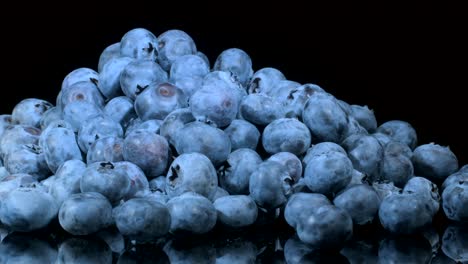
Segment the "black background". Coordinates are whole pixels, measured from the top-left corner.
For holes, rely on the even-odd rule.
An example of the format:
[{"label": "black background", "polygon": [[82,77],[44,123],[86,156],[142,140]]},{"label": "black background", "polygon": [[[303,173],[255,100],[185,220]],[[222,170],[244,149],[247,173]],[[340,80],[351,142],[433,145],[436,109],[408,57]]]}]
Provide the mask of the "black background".
[{"label": "black background", "polygon": [[[454,6],[418,5],[411,6],[405,5],[358,6],[354,5],[314,6],[267,3],[256,9],[251,3],[231,2],[186,7],[182,2],[176,6],[150,5],[130,2],[116,10],[98,8],[94,5],[75,1],[68,7],[51,6],[39,11],[25,3],[21,7],[5,8],[0,27],[2,56],[0,113],[10,113],[15,104],[26,97],[36,97],[54,102],[65,74],[81,66],[96,69],[100,53],[106,46],[119,41],[124,33],[135,27],[145,27],[156,35],[173,28],[184,30],[193,37],[199,50],[207,54],[212,64],[222,50],[233,47],[242,48],[252,57],[254,70],[264,67],[274,67],[280,69],[288,79],[304,83],[316,83],[339,98],[353,104],[367,105],[375,111],[379,124],[392,119],[407,120],[417,129],[420,144],[432,142],[449,146],[458,157],[461,165],[468,163],[468,137],[465,126],[468,120],[467,99],[465,95],[467,74],[466,61],[466,18],[461,7]],[[120,3],[113,3],[110,7],[119,7]]]}]

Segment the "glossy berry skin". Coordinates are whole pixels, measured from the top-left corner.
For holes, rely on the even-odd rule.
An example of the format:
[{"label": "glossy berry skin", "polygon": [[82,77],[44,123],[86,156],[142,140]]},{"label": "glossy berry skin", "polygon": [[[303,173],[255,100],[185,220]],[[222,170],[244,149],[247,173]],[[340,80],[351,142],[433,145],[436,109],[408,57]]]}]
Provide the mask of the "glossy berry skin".
[{"label": "glossy berry skin", "polygon": [[180,57],[186,55],[192,54],[196,54],[197,51],[195,43],[191,37],[188,34],[181,30],[174,29],[164,32],[158,36],[159,46],[158,44],[159,53],[158,62],[165,71],[169,71],[171,69],[171,65]]},{"label": "glossy berry skin", "polygon": [[340,193],[334,198],[333,203],[338,207],[346,211],[350,215],[352,219],[354,224],[359,225],[364,225],[372,222],[375,216],[377,215],[381,201],[378,195],[373,188],[368,185],[364,184],[357,184],[346,189]]},{"label": "glossy berry skin", "polygon": [[134,102],[126,96],[119,96],[110,100],[105,106],[103,110],[104,114],[113,120],[119,123],[122,127],[126,127],[131,119],[138,117],[134,109]]},{"label": "glossy berry skin", "polygon": [[169,209],[171,220],[170,232],[174,234],[203,234],[208,232],[215,226],[217,218],[217,212],[211,201],[205,197],[192,192],[188,192],[171,199],[167,202],[167,208]]},{"label": "glossy berry skin", "polygon": [[171,145],[175,145],[175,136],[178,130],[182,128],[186,124],[195,121],[195,119],[192,114],[189,108],[180,108],[175,110],[168,114],[161,124],[160,129],[160,135],[166,138]]},{"label": "glossy berry skin", "polygon": [[152,83],[139,95],[138,95],[135,101],[135,110],[138,116],[144,121],[152,119],[164,119],[169,113],[178,108],[186,107],[187,100],[182,90],[175,86],[169,83]]},{"label": "glossy berry skin", "polygon": [[353,167],[349,158],[345,155],[338,152],[330,152],[313,157],[309,162],[305,168],[304,175],[305,182],[308,188],[313,192],[320,193],[328,196],[332,196],[337,193],[345,187],[346,187],[351,180],[353,172]]},{"label": "glossy berry skin", "polygon": [[125,66],[120,76],[120,85],[123,92],[126,96],[132,100],[135,100],[138,95],[140,94],[152,83],[160,84],[168,81],[168,75],[155,61],[151,60],[137,60],[132,62]]},{"label": "glossy berry skin", "polygon": [[152,178],[159,176],[166,170],[169,157],[169,146],[167,140],[161,136],[148,131],[140,130],[136,130],[125,137],[123,148],[123,155],[125,160],[133,163],[140,167],[145,173],[147,177]]},{"label": "glossy berry skin", "polygon": [[338,143],[343,139],[343,135],[347,127],[347,121],[348,123],[347,114],[342,109],[334,97],[325,93],[313,93],[305,105],[302,115],[303,121],[311,131],[312,137],[315,142],[322,142],[326,141]]},{"label": "glossy berry skin", "polygon": [[215,194],[212,200],[213,202],[215,201],[219,198],[231,195],[228,193],[230,192],[228,192],[224,189],[218,186],[217,186]]},{"label": "glossy berry skin", "polygon": [[289,198],[285,208],[284,215],[286,222],[292,227],[296,229],[299,222],[303,222],[319,208],[325,205],[331,205],[330,200],[325,196],[321,194],[315,193],[304,193],[300,192],[294,194]]},{"label": "glossy berry skin", "polygon": [[262,93],[256,94],[250,94],[243,99],[240,106],[240,116],[244,119],[256,125],[267,125],[277,119],[285,117],[285,114],[281,105],[281,104],[271,97]]},{"label": "glossy berry skin", "polygon": [[327,249],[338,248],[338,249],[343,247],[346,241],[350,239],[353,233],[353,225],[352,218],[344,210],[332,205],[324,205],[319,208],[312,214],[298,222],[297,227],[297,233],[300,240],[316,248]]},{"label": "glossy berry skin", "polygon": [[123,137],[123,129],[119,123],[108,117],[103,115],[101,115],[89,119],[84,123],[80,126],[77,137],[79,146],[83,153],[87,153],[90,146],[98,139],[110,136],[119,137]]},{"label": "glossy berry skin", "polygon": [[130,178],[121,170],[117,170],[112,162],[96,162],[88,165],[81,178],[80,183],[80,188],[81,192],[96,192],[104,195],[113,205],[119,202],[128,194],[130,187]]},{"label": "glossy berry skin", "polygon": [[175,197],[187,192],[194,192],[199,194],[212,200],[216,192],[216,188],[218,185],[218,180],[216,172],[210,160],[205,155],[195,152],[193,153],[181,154],[173,161],[169,168],[166,178],[165,190],[170,197]]},{"label": "glossy berry skin", "polygon": [[20,187],[6,194],[2,201],[0,208],[0,221],[6,226],[13,231],[28,232],[47,226],[54,217],[56,217],[58,211],[58,207],[52,196],[39,188],[31,187]]},{"label": "glossy berry skin", "polygon": [[454,173],[458,170],[458,161],[456,155],[447,147],[445,147],[432,143],[418,146],[414,151],[411,160],[414,166],[415,174],[423,176],[436,183],[440,183],[444,181],[448,176]]},{"label": "glossy berry skin", "polygon": [[381,223],[384,228],[392,233],[405,234],[411,234],[416,233],[432,222],[433,214],[433,209],[431,205],[431,201],[426,198],[414,193],[402,193],[400,194],[396,194],[390,195],[384,198],[380,206],[378,215]]},{"label": "glossy berry skin", "polygon": [[403,143],[407,145],[413,150],[417,145],[417,135],[415,129],[407,122],[399,120],[391,120],[393,121],[388,121],[382,124],[377,128],[376,132],[385,134],[391,137],[395,141]]},{"label": "glossy berry skin", "polygon": [[98,65],[98,72],[101,72],[103,68],[104,65],[111,59],[116,57],[120,57],[120,42],[117,42],[106,47],[102,52],[99,58]]},{"label": "glossy berry skin", "polygon": [[217,58],[213,66],[213,70],[218,71],[223,71],[232,72],[243,86],[245,87],[248,83],[253,75],[252,62],[248,54],[244,51],[240,49],[235,48],[231,48],[223,51]]},{"label": "glossy berry skin", "polygon": [[249,185],[250,196],[254,199],[258,206],[269,210],[274,209],[286,204],[292,185],[292,179],[289,175],[287,168],[279,163],[272,161],[265,161],[259,165],[255,171],[251,175]]},{"label": "glossy berry skin", "polygon": [[171,221],[171,217],[168,210],[165,205],[155,202],[151,202],[144,198],[135,198],[130,200],[129,200],[113,209],[113,218],[115,219],[116,225],[121,234],[139,242],[143,242],[150,241],[167,234],[169,230]]},{"label": "glossy berry skin", "polygon": [[99,74],[99,89],[106,99],[111,99],[118,96],[123,94],[120,82],[121,74],[124,70],[127,65],[134,61],[134,59],[130,57],[117,57],[109,60],[103,67]]},{"label": "glossy berry skin", "polygon": [[90,164],[95,162],[106,161],[115,162],[124,160],[123,155],[123,140],[121,137],[113,136],[107,136],[98,139],[92,143],[87,152],[86,159],[87,163]]},{"label": "glossy berry skin", "polygon": [[302,120],[302,115],[305,105],[312,94],[319,92],[325,92],[321,87],[315,84],[308,83],[298,86],[293,83],[293,87],[288,92],[284,91],[281,94],[282,98],[281,100],[287,109],[286,112],[288,117],[293,117]]},{"label": "glossy berry skin", "polygon": [[259,70],[254,73],[248,85],[247,84],[247,89],[249,94],[256,93],[260,93],[269,94],[271,89],[274,87],[277,82],[281,81],[286,79],[283,73],[281,73],[278,69],[267,67]]},{"label": "glossy berry skin", "polygon": [[182,128],[178,130],[174,136],[176,149],[179,154],[198,152],[207,156],[211,161],[215,167],[220,165],[227,160],[228,156],[231,151],[231,144],[228,136],[224,132],[223,130],[216,128],[204,123],[198,121],[185,124]]},{"label": "glossy berry skin", "polygon": [[242,148],[249,148],[255,150],[259,141],[260,137],[260,133],[256,126],[249,122],[244,120],[236,119],[231,122],[229,126],[224,129],[224,132],[230,137],[232,151]]},{"label": "glossy berry skin", "polygon": [[219,182],[220,186],[224,188],[231,194],[249,194],[249,182],[251,174],[256,170],[258,166],[262,161],[261,157],[254,150],[243,148],[241,148],[230,153],[226,162],[226,163],[222,165],[218,171]]},{"label": "glossy berry skin", "polygon": [[14,107],[11,116],[13,123],[35,127],[39,127],[41,118],[44,113],[54,105],[44,100],[33,98],[29,98],[21,101]]},{"label": "glossy berry skin", "polygon": [[306,125],[294,118],[280,118],[267,125],[263,132],[262,139],[262,143],[264,148],[268,153],[273,154],[280,152],[290,152],[296,155],[300,155],[306,152],[311,143],[311,137],[310,132]]},{"label": "glossy berry skin", "polygon": [[250,196],[246,195],[229,195],[217,199],[213,204],[217,211],[217,217],[218,221],[226,226],[236,228],[243,227],[251,225],[255,222],[257,218],[258,212],[257,206],[255,202]]},{"label": "glossy berry skin", "polygon": [[158,56],[158,48],[159,44],[158,40],[155,35],[148,30],[143,28],[136,28],[127,32],[122,38],[120,42],[120,55],[132,58],[139,60],[150,60],[155,61]]},{"label": "glossy berry skin", "polygon": [[60,208],[58,216],[59,216],[59,221],[62,228],[69,233],[73,235],[88,235],[96,232],[108,226],[113,222],[112,217],[112,207],[109,201],[101,194],[93,192],[88,192],[84,193],[80,193],[74,194],[64,201]]},{"label": "glossy berry skin", "polygon": [[464,181],[460,181],[460,182],[452,184],[445,188],[442,194],[442,203],[445,214],[448,218],[454,221],[468,222],[468,182]]}]

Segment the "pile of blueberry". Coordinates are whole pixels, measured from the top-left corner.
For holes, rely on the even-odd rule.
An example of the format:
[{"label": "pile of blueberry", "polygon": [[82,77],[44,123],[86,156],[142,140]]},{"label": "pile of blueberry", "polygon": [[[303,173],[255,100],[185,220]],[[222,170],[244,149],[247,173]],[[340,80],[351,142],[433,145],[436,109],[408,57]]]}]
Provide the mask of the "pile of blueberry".
[{"label": "pile of blueberry", "polygon": [[[181,30],[169,30],[157,36],[145,29],[137,28],[126,33],[119,42],[107,47],[100,56],[97,71],[87,68],[76,69],[65,77],[55,103],[33,98],[20,101],[10,114],[0,115],[0,223],[2,234],[33,232],[57,222],[63,230],[75,237],[65,244],[60,259],[66,264],[67,252],[81,243],[80,237],[98,234],[111,227],[121,236],[135,244],[155,243],[165,238],[164,252],[171,258],[173,238],[188,238],[209,233],[217,227],[228,232],[245,230],[267,217],[283,219],[297,234],[284,245],[285,255],[313,250],[338,250],[344,247],[358,228],[377,222],[390,234],[414,235],[428,228],[441,208],[447,218],[461,226],[468,221],[468,165],[460,168],[456,157],[449,148],[432,143],[418,146],[416,130],[406,121],[394,120],[378,125],[374,113],[367,106],[351,105],[338,99],[316,84],[302,84],[289,80],[277,69],[265,68],[253,71],[251,58],[243,50],[234,48],[223,51],[211,67],[207,57],[197,49],[193,39]],[[465,251],[457,261],[467,261],[468,255]],[[227,263],[233,259],[226,258],[218,263]],[[124,255],[121,247],[115,251]],[[392,240],[388,247],[398,244]]]}]

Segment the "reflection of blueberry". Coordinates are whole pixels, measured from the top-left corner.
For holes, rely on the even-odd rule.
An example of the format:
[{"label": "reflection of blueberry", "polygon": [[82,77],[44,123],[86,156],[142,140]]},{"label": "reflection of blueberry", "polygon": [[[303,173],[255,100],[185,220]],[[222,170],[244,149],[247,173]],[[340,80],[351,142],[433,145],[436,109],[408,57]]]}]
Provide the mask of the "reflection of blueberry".
[{"label": "reflection of blueberry", "polygon": [[465,263],[468,259],[468,227],[461,225],[450,225],[445,229],[442,239],[442,244],[441,248],[444,253],[449,257],[458,263]]},{"label": "reflection of blueberry", "polygon": [[468,221],[468,182],[462,181],[450,185],[445,188],[442,194],[442,202],[444,211],[446,216],[450,219],[456,221],[460,221],[464,222]]},{"label": "reflection of blueberry", "polygon": [[430,244],[427,240],[422,237],[408,236],[409,237],[402,236],[397,237],[389,237],[383,240],[380,244],[378,253],[379,263],[430,263],[432,256],[432,249]]}]

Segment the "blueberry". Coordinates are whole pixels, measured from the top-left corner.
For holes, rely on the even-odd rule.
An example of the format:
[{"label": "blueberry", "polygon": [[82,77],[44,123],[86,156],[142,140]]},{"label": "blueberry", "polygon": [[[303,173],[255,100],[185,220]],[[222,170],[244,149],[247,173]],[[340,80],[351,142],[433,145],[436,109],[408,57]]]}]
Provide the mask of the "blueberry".
[{"label": "blueberry", "polygon": [[184,78],[202,78],[210,72],[209,64],[204,61],[202,57],[196,55],[188,54],[190,55],[185,55],[177,58],[173,63],[170,70],[170,79],[173,81]]},{"label": "blueberry", "polygon": [[229,138],[224,131],[201,122],[196,121],[186,124],[176,132],[173,138],[175,140],[174,144],[178,154],[198,152],[207,156],[211,161],[215,167],[220,165],[227,160],[228,156],[231,151],[231,143]]},{"label": "blueberry", "polygon": [[269,94],[271,89],[275,86],[278,82],[286,79],[284,75],[278,69],[272,68],[266,67],[268,68],[263,68],[255,72],[252,77],[247,86],[248,94],[256,93],[260,93]]},{"label": "blueberry", "polygon": [[[40,120],[40,129],[43,130],[53,122],[59,120],[63,120],[62,114],[62,110],[58,107],[51,107],[43,114]],[[0,138],[1,136],[2,132],[0,130]]]},{"label": "blueberry", "polygon": [[135,109],[138,116],[144,121],[152,119],[164,119],[169,113],[178,108],[186,107],[187,101],[186,97],[181,89],[169,83],[159,83],[153,82],[140,94],[137,97],[135,101]]},{"label": "blueberry", "polygon": [[311,143],[311,137],[310,132],[306,125],[296,119],[290,118],[282,118],[274,121],[267,125],[263,132],[262,139],[262,143],[264,148],[268,153],[273,154],[280,152],[290,152],[296,155],[300,155],[306,152]]},{"label": "blueberry", "polygon": [[468,182],[468,171],[464,171],[460,170],[457,172],[452,174],[444,180],[444,181],[441,187],[441,191],[442,191],[449,186],[453,184],[457,184],[462,181],[467,182]]},{"label": "blueberry", "polygon": [[61,165],[57,170],[55,174],[55,178],[49,189],[50,194],[52,195],[59,206],[67,199],[73,194],[81,192],[80,187],[80,183],[82,176],[86,169],[86,164],[80,160],[68,160]]},{"label": "blueberry", "polygon": [[393,121],[388,121],[382,124],[377,128],[376,132],[380,132],[389,136],[394,140],[403,143],[407,145],[412,149],[416,148],[417,142],[417,135],[415,129],[407,122],[399,120],[391,120]]},{"label": "blueberry", "polygon": [[372,186],[379,196],[381,201],[382,200],[385,199],[385,198],[394,194],[397,194],[402,192],[402,189],[395,186],[393,182],[390,182],[380,181],[378,182],[374,182],[373,181]]},{"label": "blueberry", "polygon": [[458,170],[458,161],[455,155],[448,147],[444,147],[433,143],[418,146],[413,153],[412,160],[414,167],[414,171],[416,175],[420,175],[427,178],[432,181],[436,183],[440,183],[444,181],[448,176],[454,173]]},{"label": "blueberry", "polygon": [[193,192],[187,192],[170,199],[167,203],[167,208],[169,209],[171,220],[170,232],[174,234],[186,233],[195,234],[203,234],[208,232],[215,226],[217,218],[217,212],[211,201],[203,196]]},{"label": "blueberry", "polygon": [[442,244],[441,248],[444,253],[453,260],[459,263],[465,263],[468,259],[468,227],[461,225],[449,225],[445,230],[442,239]]},{"label": "blueberry", "polygon": [[81,125],[91,118],[98,116],[103,114],[103,111],[96,104],[85,101],[73,101],[66,105],[64,109],[62,114],[65,121],[69,123],[72,127],[74,132],[78,132]]},{"label": "blueberry", "polygon": [[373,111],[368,108],[368,106],[352,105],[350,105],[351,115],[352,116],[358,121],[360,125],[366,129],[369,133],[372,133],[376,131],[377,127],[377,123],[375,115]]},{"label": "blueberry", "polygon": [[379,172],[381,179],[393,182],[397,187],[402,187],[413,177],[414,173],[414,169],[411,160],[406,157],[402,155],[395,155],[397,156],[389,155],[384,155],[384,156],[380,163],[380,170]]},{"label": "blueberry", "polygon": [[298,182],[301,177],[302,177],[303,171],[302,163],[300,159],[294,154],[289,152],[279,152],[269,157],[268,160],[278,162],[287,167],[289,174],[292,178],[294,182]]},{"label": "blueberry", "polygon": [[390,136],[380,132],[377,132],[370,135],[376,138],[383,147],[388,143],[392,141],[394,141]]},{"label": "blueberry", "polygon": [[36,127],[40,127],[40,121],[44,113],[54,105],[44,100],[33,98],[29,98],[21,101],[14,107],[12,113],[11,117],[13,123],[18,124]]},{"label": "blueberry", "polygon": [[0,246],[0,263],[56,263],[57,257],[57,250],[54,248],[46,241],[41,238],[37,238],[28,234],[16,233],[9,234],[6,238],[2,239]]},{"label": "blueberry", "polygon": [[79,146],[83,153],[87,153],[89,148],[94,144],[98,139],[110,136],[119,137],[123,137],[123,129],[120,124],[109,117],[100,115],[89,119],[84,123],[80,127],[77,137]]},{"label": "blueberry", "polygon": [[171,81],[174,85],[180,88],[189,99],[196,91],[197,91],[202,88],[203,84],[203,78],[199,77],[181,77]]},{"label": "blueberry", "polygon": [[138,117],[134,109],[134,102],[126,96],[120,96],[112,99],[106,104],[103,110],[104,114],[113,120],[119,123],[122,127],[126,127],[131,119]]},{"label": "blueberry", "polygon": [[182,154],[175,159],[170,166],[166,178],[166,191],[169,196],[172,197],[178,196],[186,192],[195,192],[211,200],[212,200],[216,192],[216,189],[218,182],[216,171],[211,162],[205,155],[196,152],[190,153]]},{"label": "blueberry", "polygon": [[175,136],[178,130],[182,128],[186,124],[195,121],[195,119],[192,114],[189,108],[179,108],[181,109],[176,109],[167,115],[163,121],[160,127],[160,135],[166,138],[171,145],[175,145]]},{"label": "blueberry", "polygon": [[296,87],[292,89],[283,91],[282,94],[282,101],[285,106],[288,110],[286,111],[288,116],[294,117],[302,120],[302,113],[305,105],[307,101],[313,93],[320,92],[326,92],[322,88],[317,85],[313,84],[305,84],[300,86]]},{"label": "blueberry", "polygon": [[244,195],[229,195],[216,199],[213,205],[216,209],[217,213],[217,218],[219,222],[226,226],[235,228],[244,227],[251,225],[256,221],[258,213],[257,206],[254,200],[250,196]]},{"label": "blueberry", "polygon": [[284,217],[286,221],[289,225],[295,229],[297,228],[299,222],[303,222],[319,208],[325,205],[331,205],[331,203],[327,197],[321,194],[315,193],[295,193],[289,198],[284,211]]},{"label": "blueberry", "polygon": [[135,197],[140,197],[144,196],[150,192],[149,183],[143,171],[138,166],[131,162],[125,161],[119,161],[113,163],[116,170],[122,173],[128,177],[130,182],[130,187],[127,193],[124,197],[125,200]]},{"label": "blueberry", "polygon": [[154,34],[146,29],[142,28],[136,28],[127,32],[122,38],[120,42],[120,55],[140,60],[151,60],[155,61],[158,56],[159,43],[158,40]]},{"label": "blueberry", "polygon": [[384,155],[398,156],[401,155],[409,159],[411,159],[413,154],[413,152],[406,144],[391,140],[384,145]]},{"label": "blueberry", "polygon": [[420,177],[415,176],[409,180],[403,188],[403,192],[408,193],[414,193],[419,195],[425,197],[431,201],[431,205],[433,210],[433,214],[435,215],[439,209],[440,202],[441,198],[439,194],[438,187],[433,183],[426,178]]},{"label": "blueberry", "polygon": [[166,192],[166,178],[164,175],[151,179],[153,180],[149,181],[149,187],[152,192],[157,192],[165,194]]},{"label": "blueberry", "polygon": [[111,99],[120,95],[123,93],[121,87],[120,81],[121,75],[127,65],[134,61],[134,59],[130,57],[116,57],[109,60],[103,67],[99,74],[99,89],[106,99]]},{"label": "blueberry", "polygon": [[261,93],[261,94],[256,93],[254,94],[250,94],[242,99],[239,111],[242,118],[256,125],[267,125],[277,119],[285,117],[285,113],[280,103],[271,97],[265,94]]},{"label": "blueberry", "polygon": [[372,222],[377,213],[379,209],[380,203],[380,199],[378,195],[373,188],[368,185],[362,184],[357,184],[346,189],[340,193],[334,198],[333,203],[338,207],[345,210],[351,217],[354,224],[359,225],[364,225]]},{"label": "blueberry", "polygon": [[442,194],[442,203],[445,214],[449,219],[456,221],[467,222],[468,220],[468,182],[462,181],[450,185],[445,188]]},{"label": "blueberry", "polygon": [[[0,196],[4,196],[10,192],[17,189],[22,186],[29,186],[36,185],[38,184],[37,179],[32,176],[28,174],[25,174],[22,173],[18,174],[9,174],[5,177],[0,180]],[[0,206],[1,208],[1,203]]]},{"label": "blueberry", "polygon": [[137,60],[130,63],[126,65],[121,73],[120,78],[120,85],[123,92],[126,96],[132,100],[135,100],[138,95],[140,94],[152,83],[160,84],[168,81],[168,74],[155,62],[151,60]]},{"label": "blueberry", "polygon": [[0,115],[0,138],[2,137],[3,133],[7,127],[12,125],[13,124],[13,120],[11,115]]},{"label": "blueberry", "polygon": [[324,154],[312,157],[307,165],[306,165],[304,173],[305,182],[311,191],[323,194],[327,196],[332,196],[337,193],[345,187],[346,187],[351,180],[353,172],[353,168],[351,160],[345,155],[339,152],[329,152]]},{"label": "blueberry", "polygon": [[248,54],[244,51],[240,49],[235,48],[231,48],[223,51],[217,58],[213,66],[213,70],[218,71],[223,71],[232,72],[243,86],[247,85],[253,75],[252,62]]},{"label": "blueberry", "polygon": [[229,126],[224,129],[224,132],[230,137],[232,151],[242,148],[249,148],[255,150],[259,141],[260,137],[260,133],[256,126],[249,122],[244,120],[236,119],[231,122]]},{"label": "blueberry", "polygon": [[110,59],[115,58],[120,56],[120,42],[118,42],[108,46],[104,49],[100,55],[98,65],[98,72],[101,72],[104,66]]},{"label": "blueberry", "polygon": [[353,231],[353,222],[351,217],[344,210],[332,205],[323,205],[314,212],[297,223],[297,233],[300,240],[314,247],[314,248],[329,249],[342,248],[346,242],[348,240],[352,237]]},{"label": "blueberry", "polygon": [[391,237],[385,238],[380,244],[378,254],[379,263],[431,263],[432,254],[431,247],[428,241],[421,237],[400,236],[395,238]]},{"label": "blueberry", "polygon": [[270,161],[265,161],[259,165],[250,176],[249,186],[250,196],[254,199],[258,206],[269,210],[277,208],[283,205],[287,202],[287,198],[290,194],[293,181],[292,177],[290,176],[287,168],[278,162]]},{"label": "blueberry", "polygon": [[227,160],[225,164],[222,165],[218,171],[219,182],[221,186],[227,190],[231,194],[249,194],[249,183],[250,175],[256,170],[258,166],[262,161],[261,157],[254,150],[243,148],[241,148],[230,153]]},{"label": "blueberry", "polygon": [[83,193],[72,194],[68,199],[64,201],[60,208],[58,216],[59,216],[59,223],[64,230],[73,235],[88,235],[96,232],[112,224],[113,223],[112,216],[112,207],[109,201],[101,194],[93,192],[87,192]]},{"label": "blueberry", "polygon": [[142,122],[132,122],[127,128],[124,135],[128,135],[134,131],[138,130],[142,130],[154,133],[156,134],[160,134],[160,128],[163,122],[162,120],[156,119],[152,119]]},{"label": "blueberry", "polygon": [[302,160],[304,167],[308,164],[311,159],[315,156],[323,154],[330,152],[340,152],[343,154],[347,155],[347,153],[342,146],[332,142],[322,142],[317,144],[313,144],[307,151],[305,156],[304,156]]},{"label": "blueberry", "polygon": [[214,196],[212,199],[213,202],[217,200],[219,198],[231,195],[228,193],[230,192],[228,192],[224,189],[218,186],[217,186],[215,195]]},{"label": "blueberry", "polygon": [[147,177],[152,178],[156,177],[162,174],[167,168],[169,156],[169,147],[168,143],[164,137],[148,131],[142,130],[136,130],[125,137],[123,148],[123,155],[125,160],[133,163],[140,167],[145,173]]},{"label": "blueberry", "polygon": [[119,230],[123,235],[139,242],[143,242],[150,241],[167,234],[169,230],[171,222],[171,217],[168,210],[165,205],[158,203],[149,201],[144,198],[133,198],[113,209],[113,218],[115,219],[116,225]]},{"label": "blueberry", "polygon": [[79,68],[74,70],[68,74],[66,76],[62,81],[61,90],[65,90],[69,88],[71,86],[79,82],[87,82],[92,84],[96,87],[98,86],[99,82],[99,74],[95,71],[93,69],[87,68]]},{"label": "blueberry", "polygon": [[123,160],[123,139],[119,137],[113,136],[105,136],[107,137],[100,138],[93,142],[89,148],[87,152],[87,157],[86,159],[88,164],[100,161],[107,161],[114,162]]},{"label": "blueberry", "polygon": [[47,165],[46,159],[42,149],[37,145],[31,144],[26,145],[22,145],[20,149],[11,152],[5,156],[4,161],[4,165],[8,172],[12,174],[20,173],[24,173],[29,174],[35,177],[39,180],[44,179],[50,175],[50,171]]},{"label": "blueberry", "polygon": [[58,254],[56,264],[76,263],[91,263],[112,264],[112,252],[108,245],[103,241],[96,237],[73,237],[68,239],[61,243],[58,250]]},{"label": "blueberry", "polygon": [[104,107],[104,99],[96,85],[90,81],[82,81],[71,84],[65,87],[61,90],[60,98],[58,100],[60,109],[64,109],[69,103],[76,101],[85,101],[94,104],[101,109]]},{"label": "blueberry", "polygon": [[434,212],[431,201],[429,198],[413,193],[402,193],[400,194],[393,194],[383,199],[379,209],[379,216],[380,222],[384,228],[392,233],[405,234],[413,234],[419,232],[425,227],[432,223],[432,219],[434,215]]},{"label": "blueberry", "polygon": [[299,83],[294,81],[288,80],[281,80],[274,84],[274,85],[269,91],[268,95],[274,98],[279,102],[284,105],[286,105],[292,98],[291,99],[291,94],[297,91],[297,89],[302,85]]},{"label": "blueberry", "polygon": [[37,128],[31,126],[21,125],[13,125],[11,126],[7,126],[3,132],[2,136],[0,138],[0,158],[4,158],[8,154],[12,152],[17,150],[21,150],[23,145],[37,145],[42,132]]},{"label": "blueberry", "polygon": [[379,143],[374,137],[365,135],[353,135],[343,140],[342,145],[347,152],[349,157],[353,164],[354,168],[370,176],[374,176],[378,172],[379,164],[383,157],[383,149]]},{"label": "blueberry", "polygon": [[[56,217],[58,211],[58,207],[51,195],[38,188],[37,189],[33,183],[32,187],[20,187],[6,194],[2,201],[0,208],[0,221],[10,229],[14,231],[27,232],[45,227],[51,222],[54,217]],[[34,204],[30,202],[34,200]]]},{"label": "blueberry", "polygon": [[303,121],[311,131],[312,137],[316,142],[321,142],[328,141],[338,143],[343,139],[343,135],[347,128],[347,124],[348,120],[347,115],[342,109],[335,98],[328,94],[321,92],[317,93],[313,93],[305,105],[302,115]]},{"label": "blueberry", "polygon": [[159,43],[158,47],[159,53],[158,61],[164,70],[169,71],[172,65],[177,59],[182,56],[192,54],[196,54],[197,51],[195,43],[191,37],[185,32],[181,30],[174,29],[164,32],[158,36]]}]

